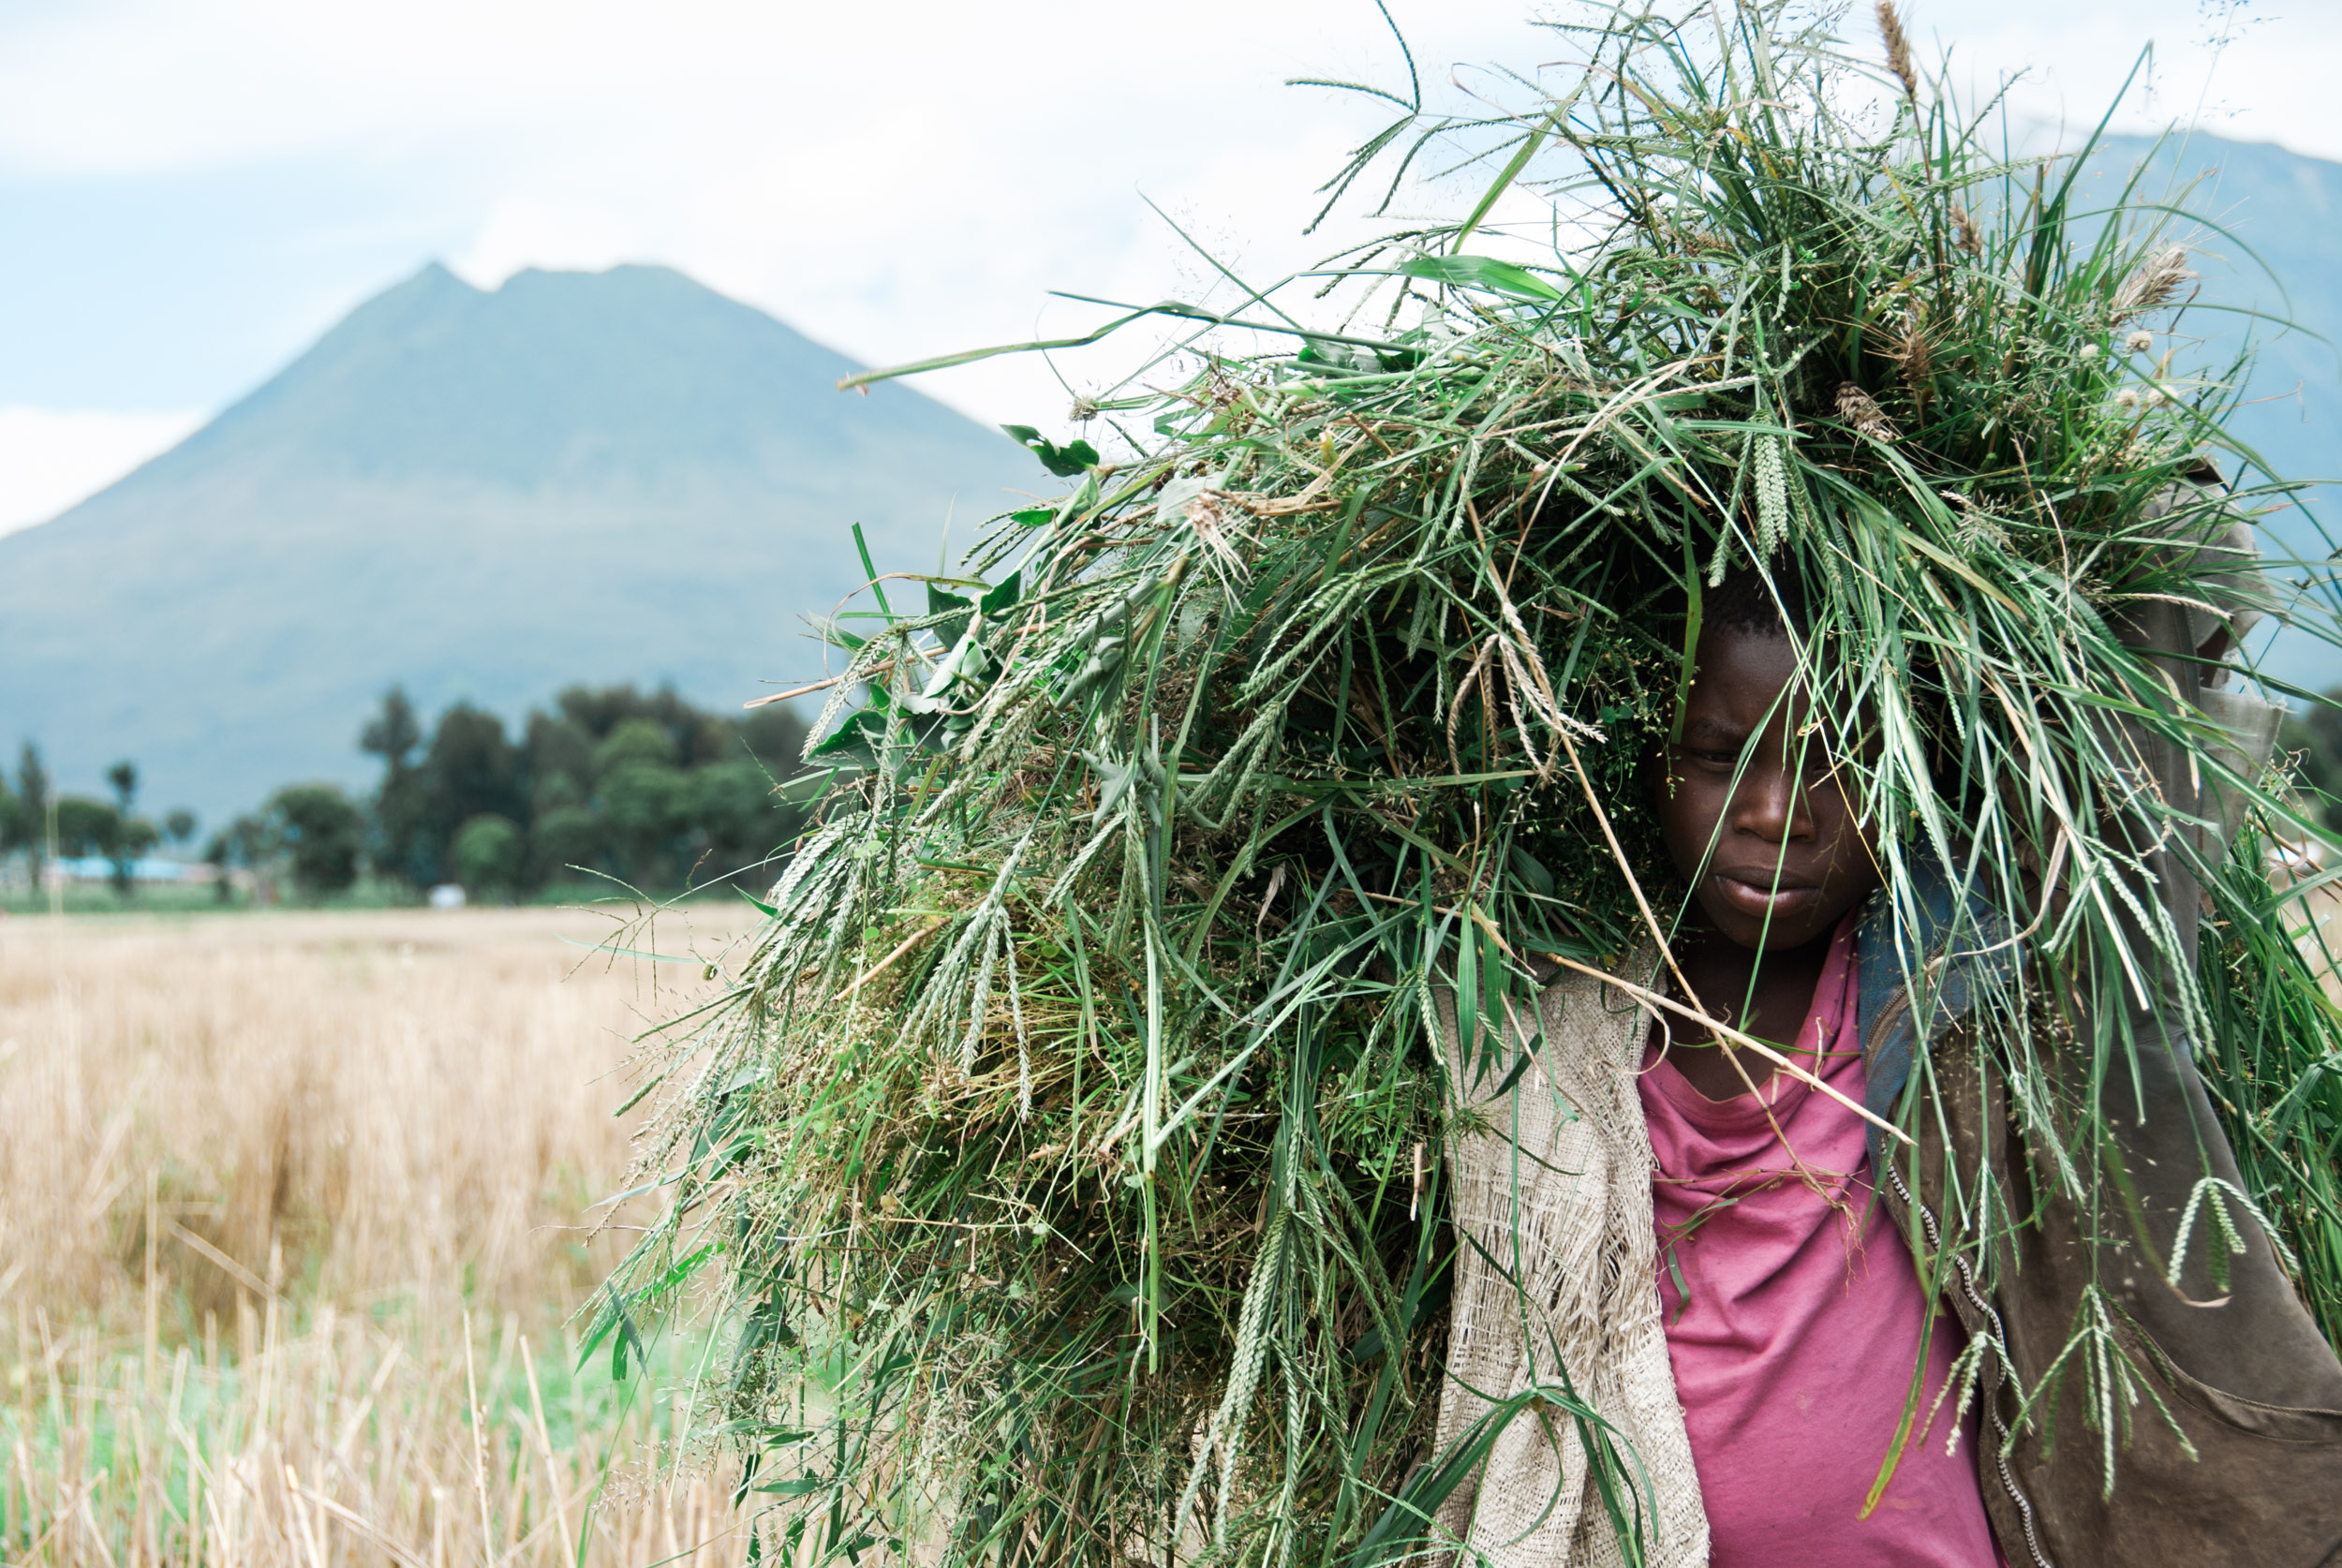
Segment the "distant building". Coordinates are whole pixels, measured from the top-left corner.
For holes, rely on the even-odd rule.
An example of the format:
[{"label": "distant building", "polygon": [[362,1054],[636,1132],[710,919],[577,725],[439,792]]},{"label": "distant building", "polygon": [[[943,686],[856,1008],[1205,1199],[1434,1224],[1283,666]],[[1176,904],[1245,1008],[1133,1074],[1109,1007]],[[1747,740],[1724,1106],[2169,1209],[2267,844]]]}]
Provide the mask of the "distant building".
[{"label": "distant building", "polygon": [[[206,862],[192,862],[148,856],[130,862],[130,878],[133,882],[154,884],[209,884],[218,880],[219,868]],[[116,862],[102,856],[58,857],[45,862],[42,878],[45,888],[77,882],[107,882],[116,875]]]}]

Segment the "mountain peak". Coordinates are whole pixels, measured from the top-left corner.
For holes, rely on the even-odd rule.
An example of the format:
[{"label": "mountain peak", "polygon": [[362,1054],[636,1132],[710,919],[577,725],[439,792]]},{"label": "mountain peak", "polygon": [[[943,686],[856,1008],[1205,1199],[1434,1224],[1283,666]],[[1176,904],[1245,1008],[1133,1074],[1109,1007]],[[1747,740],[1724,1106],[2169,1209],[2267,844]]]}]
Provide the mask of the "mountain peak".
[{"label": "mountain peak", "polygon": [[437,303],[476,297],[482,292],[436,258],[413,274],[360,305],[346,321],[365,312],[385,310],[422,302]]},{"label": "mountain peak", "polygon": [[[360,306],[301,358],[185,444],[123,482],[132,490],[178,483],[220,467],[303,485],[326,476],[395,478],[404,483],[479,486],[533,495],[673,494],[722,469],[776,482],[791,472],[833,466],[856,447],[865,414],[827,391],[858,366],[775,319],[662,265],[625,265],[596,273],[526,269],[482,291],[436,261]],[[907,388],[885,387],[885,422],[939,432],[966,422]]]},{"label": "mountain peak", "polygon": [[[573,681],[671,681],[695,701],[732,703],[819,663],[802,620],[828,614],[862,582],[849,527],[859,521],[882,569],[931,570],[941,524],[1037,477],[1015,445],[903,386],[849,398],[833,390],[851,361],[666,266],[520,273],[483,291],[435,261],[361,305],[284,371],[171,451],[50,524],[0,539],[0,624],[9,628],[8,658],[0,660],[0,710],[48,750],[60,777],[90,776],[115,756],[136,756],[156,792],[217,816],[297,777],[364,778],[354,729],[386,687],[401,682],[426,710],[464,696],[513,715]],[[156,671],[170,672],[172,703],[147,701]]]},{"label": "mountain peak", "polygon": [[567,283],[586,280],[604,280],[611,285],[621,286],[652,279],[708,294],[717,293],[671,265],[652,262],[621,262],[598,270],[527,266],[511,273],[497,288],[486,292],[496,293],[517,285],[526,289],[552,280]]}]

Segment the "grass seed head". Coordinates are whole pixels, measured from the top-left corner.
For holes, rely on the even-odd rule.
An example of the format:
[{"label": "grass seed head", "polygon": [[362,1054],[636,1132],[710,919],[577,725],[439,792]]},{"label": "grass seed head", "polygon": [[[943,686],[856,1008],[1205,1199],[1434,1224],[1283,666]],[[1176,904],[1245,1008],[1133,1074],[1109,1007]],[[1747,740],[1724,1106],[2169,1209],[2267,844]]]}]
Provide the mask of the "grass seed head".
[{"label": "grass seed head", "polygon": [[1981,256],[1983,249],[1983,237],[1972,215],[1964,204],[1955,198],[1949,203],[1953,228],[1954,244],[1964,252],[1972,257]]},{"label": "grass seed head", "polygon": [[1842,382],[1834,396],[1834,407],[1838,416],[1863,436],[1884,443],[1890,443],[1897,438],[1898,433],[1885,412],[1868,392],[1854,382]]},{"label": "grass seed head", "polygon": [[1886,49],[1889,68],[1902,84],[1906,99],[1916,105],[1918,96],[1919,81],[1906,35],[1892,0],[1876,0],[1875,12],[1878,28]]},{"label": "grass seed head", "polygon": [[2116,324],[2170,303],[2178,294],[2182,287],[2196,275],[2186,266],[2188,252],[2186,245],[2174,244],[2157,250],[2143,261],[2118,286],[2112,302],[2112,315]]}]

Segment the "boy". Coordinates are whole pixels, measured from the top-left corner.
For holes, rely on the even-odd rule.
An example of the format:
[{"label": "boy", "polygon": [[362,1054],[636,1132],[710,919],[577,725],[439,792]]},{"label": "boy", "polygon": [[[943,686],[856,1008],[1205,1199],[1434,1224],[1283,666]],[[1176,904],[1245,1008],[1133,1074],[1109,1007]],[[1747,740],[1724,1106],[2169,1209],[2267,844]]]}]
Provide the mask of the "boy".
[{"label": "boy", "polygon": [[[1654,1564],[1811,1565],[2317,1564],[2342,1555],[2342,1370],[2250,1222],[2226,1294],[2213,1290],[2199,1261],[2170,1288],[2160,1267],[2199,1176],[2237,1178],[2189,1056],[2173,978],[2157,970],[2145,1002],[2125,994],[2142,1090],[2104,1094],[2135,1203],[2133,1226],[2088,1225],[2052,1184],[2035,1187],[1996,1078],[1964,1018],[1982,954],[1947,953],[1886,908],[1859,807],[1804,725],[1796,647],[1769,587],[1744,571],[1710,596],[1691,685],[1654,801],[1670,857],[1694,895],[1669,967],[1638,953],[1620,976],[1787,1049],[1795,1075],[1615,986],[1567,976],[1539,998],[1543,1046],[1512,1087],[1459,1085],[1487,1128],[1456,1139],[1457,1284],[1439,1446],[1494,1431],[1476,1476],[1444,1504],[1439,1522],[1473,1557],[1538,1568],[1623,1561],[1614,1525],[1628,1519]],[[2205,709],[2216,654],[2172,605],[2149,605],[2134,643],[2194,655],[2158,658],[2179,700]],[[2058,1360],[2089,1313],[2131,1373],[2123,1409],[2083,1411],[2083,1380]],[[2147,852],[2157,894],[2191,934],[2197,895],[2172,855]],[[1987,1169],[2013,1197],[2017,1222],[1977,1233],[1967,1206]],[[1912,957],[1944,976],[1922,1043],[1901,983]],[[1635,1495],[1606,1492],[1585,1444],[1623,1440]],[[1974,1410],[1939,1398],[1971,1343],[1978,1373]],[[1889,1146],[1845,1102],[1890,1118],[1919,1138],[1917,1150]],[[2201,805],[2183,762],[2155,781],[2183,808]],[[1952,894],[1924,889],[1939,919]]]}]

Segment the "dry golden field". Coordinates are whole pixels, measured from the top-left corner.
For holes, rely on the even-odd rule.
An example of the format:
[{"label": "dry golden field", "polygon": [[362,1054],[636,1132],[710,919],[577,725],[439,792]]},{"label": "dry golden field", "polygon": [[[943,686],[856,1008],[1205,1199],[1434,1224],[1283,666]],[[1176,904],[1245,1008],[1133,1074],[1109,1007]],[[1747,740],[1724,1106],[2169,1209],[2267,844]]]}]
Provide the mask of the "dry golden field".
[{"label": "dry golden field", "polygon": [[[606,1354],[580,1370],[574,1313],[628,1239],[624,1211],[600,1235],[590,1206],[622,1187],[629,1161],[622,1064],[630,1036],[697,994],[701,967],[600,956],[610,923],[576,910],[0,918],[0,1563],[273,1568],[737,1565],[747,1550],[718,1457],[672,1443],[715,1360],[705,1338],[655,1341],[651,1368],[614,1383]],[[719,906],[666,915],[627,946],[711,955],[747,926],[749,911]],[[2342,898],[2320,888],[2295,917],[2335,930]]]},{"label": "dry golden field", "polygon": [[[437,1568],[476,1564],[736,1562],[743,1553],[720,1475],[664,1442],[698,1389],[706,1345],[666,1341],[648,1370],[614,1384],[606,1355],[579,1371],[572,1315],[627,1238],[591,1231],[627,1171],[627,1127],[613,1119],[629,1038],[700,984],[700,968],[596,955],[611,923],[574,910],[0,919],[0,1561],[308,1568],[376,1563]],[[746,923],[722,906],[660,917],[656,950],[713,952]]]}]

